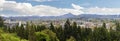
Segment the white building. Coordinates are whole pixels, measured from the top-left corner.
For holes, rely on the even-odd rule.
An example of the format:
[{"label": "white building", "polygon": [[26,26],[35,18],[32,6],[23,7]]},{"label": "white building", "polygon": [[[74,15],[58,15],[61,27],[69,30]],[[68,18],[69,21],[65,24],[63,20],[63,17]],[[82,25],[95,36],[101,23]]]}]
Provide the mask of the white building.
[{"label": "white building", "polygon": [[5,20],[4,22],[5,26],[12,28],[13,27],[18,26],[16,25],[21,26],[22,24],[25,25],[26,23],[27,22],[17,21]]}]

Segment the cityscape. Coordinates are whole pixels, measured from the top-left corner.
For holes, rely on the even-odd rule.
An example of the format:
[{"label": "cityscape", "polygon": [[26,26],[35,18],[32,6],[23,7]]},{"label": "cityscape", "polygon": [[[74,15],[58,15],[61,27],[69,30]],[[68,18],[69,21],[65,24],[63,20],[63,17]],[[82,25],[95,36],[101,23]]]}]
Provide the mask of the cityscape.
[{"label": "cityscape", "polygon": [[0,41],[120,41],[120,4],[120,0],[0,0]]}]

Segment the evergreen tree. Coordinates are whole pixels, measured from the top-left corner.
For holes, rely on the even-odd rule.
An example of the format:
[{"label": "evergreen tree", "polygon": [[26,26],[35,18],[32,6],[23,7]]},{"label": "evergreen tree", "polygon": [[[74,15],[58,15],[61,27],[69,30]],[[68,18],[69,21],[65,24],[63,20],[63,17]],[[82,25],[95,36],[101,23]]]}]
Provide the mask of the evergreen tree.
[{"label": "evergreen tree", "polygon": [[82,36],[81,33],[82,35],[81,30],[82,30],[80,26],[78,26],[77,30],[77,34],[76,41],[82,41]]},{"label": "evergreen tree", "polygon": [[103,27],[98,28],[94,29],[92,36],[92,38],[93,36],[92,41],[109,41],[109,40],[108,36],[109,38],[108,30]]},{"label": "evergreen tree", "polygon": [[36,32],[41,31],[47,28],[46,27],[45,25],[37,25],[35,29],[37,30],[35,30]]},{"label": "evergreen tree", "polygon": [[50,25],[50,31],[51,29],[54,33],[55,31],[54,26],[51,22]]},{"label": "evergreen tree", "polygon": [[106,28],[106,23],[103,23],[103,26],[101,27]]},{"label": "evergreen tree", "polygon": [[64,34],[66,39],[70,37],[71,35],[71,31],[72,31],[69,19],[68,18],[64,25]]},{"label": "evergreen tree", "polygon": [[62,27],[63,26],[58,26],[60,27],[56,29],[56,34],[59,40],[62,41],[66,41],[65,34],[64,36],[64,31]]},{"label": "evergreen tree", "polygon": [[79,37],[77,36],[78,34],[78,29],[81,30],[77,27],[77,23],[75,22],[73,22],[72,27],[71,33],[73,37],[74,35],[74,39],[75,38]]},{"label": "evergreen tree", "polygon": [[2,17],[0,15],[0,27],[3,27],[4,26],[4,22]]},{"label": "evergreen tree", "polygon": [[110,38],[108,38],[112,41],[118,40],[117,39],[117,33],[114,29],[113,31],[111,28],[109,34],[110,32]]},{"label": "evergreen tree", "polygon": [[17,32],[16,32],[18,36],[22,39],[26,38],[25,37],[24,32],[25,30],[23,25],[19,26],[21,27],[17,27]]},{"label": "evergreen tree", "polygon": [[65,41],[76,41],[76,39],[75,38],[71,36],[70,38]]},{"label": "evergreen tree", "polygon": [[120,23],[118,22],[114,23],[116,24],[116,31],[120,31]]},{"label": "evergreen tree", "polygon": [[33,26],[29,27],[29,31],[28,40],[31,41],[35,41],[35,27],[32,23],[32,25]]}]

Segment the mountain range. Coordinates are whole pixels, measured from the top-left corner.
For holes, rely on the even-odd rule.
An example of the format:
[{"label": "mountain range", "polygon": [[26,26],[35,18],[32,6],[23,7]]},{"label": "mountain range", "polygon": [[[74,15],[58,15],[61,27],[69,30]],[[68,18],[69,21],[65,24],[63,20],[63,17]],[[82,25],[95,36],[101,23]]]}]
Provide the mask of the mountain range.
[{"label": "mountain range", "polygon": [[110,19],[115,19],[120,18],[120,15],[103,15],[91,14],[86,14],[74,15],[71,13],[69,13],[64,15],[58,16],[23,16],[11,17],[4,17],[4,19],[8,19],[17,20],[25,20],[23,21],[28,20],[39,20],[37,19],[41,20],[45,20],[58,19],[87,19],[91,18],[98,19],[107,19],[105,18]]}]

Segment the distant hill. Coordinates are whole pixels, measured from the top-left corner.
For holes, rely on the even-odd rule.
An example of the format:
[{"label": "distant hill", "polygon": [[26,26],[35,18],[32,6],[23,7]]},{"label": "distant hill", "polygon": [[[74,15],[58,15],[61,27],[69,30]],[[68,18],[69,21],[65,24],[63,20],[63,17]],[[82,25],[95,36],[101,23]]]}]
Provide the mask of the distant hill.
[{"label": "distant hill", "polygon": [[71,13],[69,13],[64,15],[58,16],[22,16],[10,17],[3,17],[6,19],[19,20],[24,20],[22,21],[31,20],[45,20],[58,19],[64,19],[76,17],[76,16]]},{"label": "distant hill", "polygon": [[104,19],[108,18],[106,19],[113,19],[120,18],[120,15],[103,15],[91,14],[82,14],[77,17],[89,19],[90,18],[95,18]]},{"label": "distant hill", "polygon": [[69,13],[64,15],[58,16],[23,16],[11,17],[3,17],[6,19],[19,20],[24,20],[22,21],[31,20],[45,20],[58,19],[66,19],[70,18],[71,19],[76,19],[74,18],[79,19],[88,19],[92,18],[97,19],[107,19],[105,18],[109,19],[113,19],[120,18],[120,15],[101,15],[91,14],[87,14],[75,15],[71,14],[73,13]]}]

